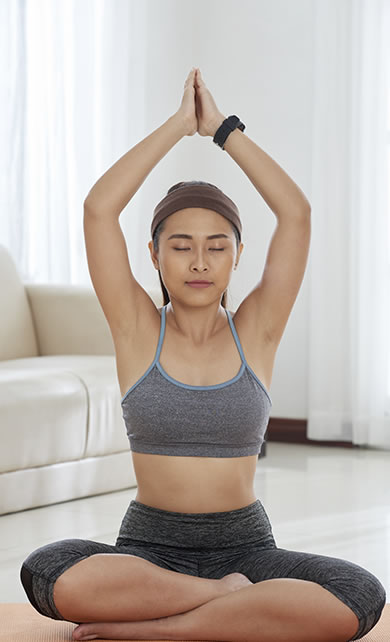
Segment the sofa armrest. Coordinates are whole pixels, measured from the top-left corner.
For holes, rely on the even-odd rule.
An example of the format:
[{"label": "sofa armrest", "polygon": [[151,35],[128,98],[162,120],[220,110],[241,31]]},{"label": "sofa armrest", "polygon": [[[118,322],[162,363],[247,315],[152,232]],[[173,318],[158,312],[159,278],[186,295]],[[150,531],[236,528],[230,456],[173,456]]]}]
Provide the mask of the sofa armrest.
[{"label": "sofa armrest", "polygon": [[30,304],[40,356],[72,354],[92,355],[115,355],[115,349],[109,326],[94,290],[88,286],[61,284],[40,284],[24,282],[24,286]]}]

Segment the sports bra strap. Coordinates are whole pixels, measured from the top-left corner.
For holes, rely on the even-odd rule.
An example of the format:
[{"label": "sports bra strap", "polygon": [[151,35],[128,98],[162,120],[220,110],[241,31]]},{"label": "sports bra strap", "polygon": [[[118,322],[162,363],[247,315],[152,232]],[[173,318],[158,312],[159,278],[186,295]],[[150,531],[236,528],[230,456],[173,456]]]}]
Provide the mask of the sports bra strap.
[{"label": "sports bra strap", "polygon": [[166,308],[168,304],[167,304],[162,307],[161,321],[160,324],[160,332],[158,344],[154,362],[157,362],[159,359],[165,332],[166,318]]},{"label": "sports bra strap", "polygon": [[243,351],[239,337],[235,327],[233,319],[231,316],[230,312],[226,309],[226,311],[230,325],[236,344],[237,347],[239,351],[242,360],[246,365],[246,360]]}]

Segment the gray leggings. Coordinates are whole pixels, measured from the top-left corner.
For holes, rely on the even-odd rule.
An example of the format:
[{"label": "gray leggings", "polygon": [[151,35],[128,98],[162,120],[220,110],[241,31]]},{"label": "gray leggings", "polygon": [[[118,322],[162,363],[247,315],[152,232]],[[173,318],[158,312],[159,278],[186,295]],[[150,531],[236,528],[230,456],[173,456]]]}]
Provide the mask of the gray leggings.
[{"label": "gray leggings", "polygon": [[115,546],[83,539],[66,539],[40,547],[29,555],[22,565],[21,580],[30,602],[38,612],[53,619],[64,620],[53,601],[53,586],[58,577],[68,568],[91,555],[102,553],[118,553],[138,556],[166,569],[203,578],[219,579],[230,573],[237,572],[243,573],[254,583],[275,578],[294,578],[316,582],[332,593],[352,610],[358,618],[360,624],[358,632],[351,640],[357,640],[371,630],[379,619],[386,601],[385,589],[377,578],[367,570],[349,561],[342,559],[304,552],[291,551],[277,547],[269,519],[261,502],[258,498],[253,504],[232,511],[203,513],[184,513],[161,510],[132,500],[123,519]]}]

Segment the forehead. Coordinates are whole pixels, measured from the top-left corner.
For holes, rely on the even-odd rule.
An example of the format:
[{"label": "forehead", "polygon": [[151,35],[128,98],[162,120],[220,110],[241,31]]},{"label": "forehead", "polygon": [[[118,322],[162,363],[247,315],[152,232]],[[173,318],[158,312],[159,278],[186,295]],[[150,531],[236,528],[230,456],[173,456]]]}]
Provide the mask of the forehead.
[{"label": "forehead", "polygon": [[234,234],[230,222],[224,216],[213,210],[201,208],[187,208],[173,213],[165,219],[165,235],[167,239],[174,234],[185,234],[197,238],[209,237],[210,235],[223,234],[230,238]]}]

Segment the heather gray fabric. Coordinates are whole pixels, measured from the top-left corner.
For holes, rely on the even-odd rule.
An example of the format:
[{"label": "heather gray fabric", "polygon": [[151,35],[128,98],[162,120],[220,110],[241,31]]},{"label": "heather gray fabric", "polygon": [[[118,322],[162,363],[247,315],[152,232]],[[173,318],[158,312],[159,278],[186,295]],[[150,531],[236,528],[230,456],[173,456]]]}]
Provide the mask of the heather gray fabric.
[{"label": "heather gray fabric", "polygon": [[371,630],[379,619],[386,602],[385,589],[377,578],[367,570],[347,560],[310,553],[286,550],[277,547],[268,516],[259,498],[253,504],[231,511],[204,513],[184,513],[161,510],[132,500],[122,522],[115,546],[89,540],[67,539],[40,547],[29,555],[22,566],[21,580],[31,603],[38,612],[53,619],[64,619],[56,608],[53,598],[53,586],[56,580],[65,570],[83,559],[98,553],[127,554],[143,558],[163,568],[198,577],[217,579],[234,572],[243,573],[254,583],[277,578],[292,578],[316,582],[343,602],[355,613],[359,621],[359,630],[351,640],[357,640]]},{"label": "heather gray fabric", "polygon": [[165,372],[159,361],[166,325],[166,304],[161,311],[160,336],[154,360],[142,377],[129,389],[121,400],[122,412],[132,451],[151,454],[208,457],[235,457],[255,455],[260,452],[268,422],[272,402],[264,386],[247,363],[230,312],[225,309],[242,362],[240,370],[235,377],[221,384],[206,386],[192,386],[177,381]]}]

